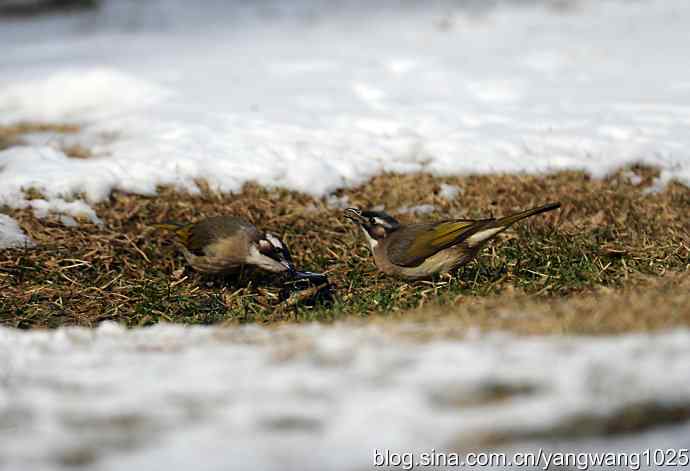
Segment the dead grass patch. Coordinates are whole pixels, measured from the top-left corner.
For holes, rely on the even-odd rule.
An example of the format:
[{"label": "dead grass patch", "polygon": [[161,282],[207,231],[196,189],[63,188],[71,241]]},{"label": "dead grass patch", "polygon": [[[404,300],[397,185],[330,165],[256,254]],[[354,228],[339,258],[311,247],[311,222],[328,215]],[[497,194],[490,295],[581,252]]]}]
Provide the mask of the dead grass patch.
[{"label": "dead grass patch", "polygon": [[[23,135],[34,133],[76,134],[81,130],[80,126],[72,124],[38,123],[32,122],[25,122],[11,125],[0,126],[0,150],[15,146],[27,144],[22,137]],[[59,149],[72,158],[85,159],[93,156],[90,149],[77,143],[59,145]]]},{"label": "dead grass patch", "polygon": [[77,133],[80,129],[79,125],[65,124],[43,123],[25,122],[10,125],[0,126],[0,151],[12,146],[24,144],[21,138],[24,134],[43,132],[51,132],[65,134]]},{"label": "dead grass patch", "polygon": [[[597,300],[604,289],[646,289],[648,277],[689,272],[690,189],[671,183],[663,192],[647,194],[646,189],[653,180],[654,171],[641,168],[632,170],[643,177],[642,184],[632,185],[627,169],[605,180],[593,180],[578,172],[565,172],[543,177],[514,175],[436,177],[429,175],[382,175],[359,187],[336,192],[342,204],[366,207],[382,205],[395,214],[397,208],[429,203],[437,209],[429,215],[400,214],[402,220],[500,215],[558,199],[564,204],[561,210],[523,222],[484,250],[479,260],[459,269],[452,277],[409,283],[378,274],[360,234],[327,201],[299,193],[248,185],[239,194],[218,194],[206,188],[199,194],[189,196],[164,187],[156,198],[117,193],[96,208],[104,226],[83,223],[78,227],[64,227],[57,216],[39,221],[27,210],[8,210],[37,244],[35,248],[0,251],[0,323],[17,327],[52,327],[68,324],[92,326],[106,318],[135,326],[164,321],[189,323],[302,321],[386,316],[419,316],[418,307],[442,306],[465,327],[506,328],[520,332],[602,332],[651,329],[688,324],[687,310],[674,317],[671,312],[684,306],[658,295],[656,303],[668,306],[668,314],[654,316],[656,310],[631,310],[632,315]],[[337,288],[337,300],[332,307],[278,306],[278,279],[261,273],[245,273],[234,279],[206,278],[189,270],[165,234],[153,230],[151,224],[167,220],[192,221],[218,214],[236,214],[283,236],[300,268],[326,272]],[[506,302],[528,303],[532,314],[521,321],[497,314]],[[441,184],[456,185],[461,191],[451,202],[441,196]],[[597,305],[608,306],[588,315],[582,314]],[[590,296],[591,305],[582,304],[582,296]]]},{"label": "dead grass patch", "polygon": [[61,149],[68,157],[79,159],[87,159],[92,157],[92,154],[89,148],[83,146],[79,144],[72,144],[70,145],[62,146]]},{"label": "dead grass patch", "polygon": [[401,334],[421,339],[440,337],[464,337],[471,328],[483,331],[501,330],[523,335],[563,334],[572,335],[608,335],[636,331],[646,331],[690,325],[690,273],[674,274],[658,277],[644,277],[619,289],[602,288],[583,293],[577,296],[557,297],[537,297],[507,290],[499,295],[484,297],[460,297],[449,303],[400,312],[390,316],[379,316],[373,320],[392,330],[396,330],[401,319],[421,324],[419,330],[411,331],[407,325]]}]

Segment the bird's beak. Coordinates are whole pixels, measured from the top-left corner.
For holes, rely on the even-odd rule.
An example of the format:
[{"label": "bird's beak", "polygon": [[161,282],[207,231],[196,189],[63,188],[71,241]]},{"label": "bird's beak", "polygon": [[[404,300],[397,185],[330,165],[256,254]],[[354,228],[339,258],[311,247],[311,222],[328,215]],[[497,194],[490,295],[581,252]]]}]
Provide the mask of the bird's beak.
[{"label": "bird's beak", "polygon": [[351,220],[356,223],[360,224],[366,222],[364,217],[362,215],[362,211],[356,208],[347,208],[344,212],[344,217],[345,217]]}]

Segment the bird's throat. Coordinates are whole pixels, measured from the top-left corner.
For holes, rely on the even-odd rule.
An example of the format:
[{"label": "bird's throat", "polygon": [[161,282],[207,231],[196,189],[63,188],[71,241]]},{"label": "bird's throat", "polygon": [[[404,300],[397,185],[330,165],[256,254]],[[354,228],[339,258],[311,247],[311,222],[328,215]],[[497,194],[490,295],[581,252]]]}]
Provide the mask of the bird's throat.
[{"label": "bird's throat", "polygon": [[364,234],[370,248],[372,252],[372,254],[377,246],[378,246],[379,242],[371,236],[368,232],[364,227],[360,226]]}]

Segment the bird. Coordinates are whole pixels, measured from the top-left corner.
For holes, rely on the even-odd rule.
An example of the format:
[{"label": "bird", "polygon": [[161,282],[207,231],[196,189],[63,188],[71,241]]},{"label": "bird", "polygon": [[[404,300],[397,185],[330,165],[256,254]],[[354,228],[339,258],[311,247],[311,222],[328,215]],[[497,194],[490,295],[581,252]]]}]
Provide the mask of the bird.
[{"label": "bird", "polygon": [[364,233],[378,269],[387,274],[410,280],[429,278],[436,274],[446,273],[474,258],[485,243],[507,229],[516,222],[525,218],[559,208],[560,202],[554,202],[498,219],[490,218],[477,220],[469,219],[459,219],[404,225],[388,214],[382,211],[362,211],[357,208],[349,208],[345,210],[345,217],[358,224]]},{"label": "bird", "polygon": [[294,272],[294,265],[290,254],[284,243],[276,235],[258,230],[254,225],[237,216],[223,215],[208,218],[195,223],[184,224],[174,223],[165,223],[153,225],[157,228],[172,231],[177,237],[179,246],[186,260],[195,271],[208,274],[231,274],[239,271],[242,267],[253,266],[269,272]]}]

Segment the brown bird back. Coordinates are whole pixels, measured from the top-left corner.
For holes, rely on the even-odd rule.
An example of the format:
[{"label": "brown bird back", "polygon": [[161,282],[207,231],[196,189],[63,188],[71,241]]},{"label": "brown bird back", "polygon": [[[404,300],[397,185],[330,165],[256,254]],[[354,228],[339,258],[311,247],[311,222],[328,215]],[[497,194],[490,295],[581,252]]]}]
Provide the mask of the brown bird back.
[{"label": "brown bird back", "polygon": [[194,255],[205,255],[204,250],[219,240],[226,239],[238,238],[238,243],[242,243],[253,242],[259,240],[261,236],[256,227],[240,218],[232,216],[217,216],[208,218],[197,223],[183,224],[171,223],[157,224],[156,227],[174,232],[181,243]]}]

